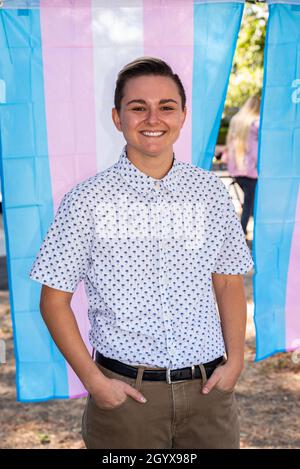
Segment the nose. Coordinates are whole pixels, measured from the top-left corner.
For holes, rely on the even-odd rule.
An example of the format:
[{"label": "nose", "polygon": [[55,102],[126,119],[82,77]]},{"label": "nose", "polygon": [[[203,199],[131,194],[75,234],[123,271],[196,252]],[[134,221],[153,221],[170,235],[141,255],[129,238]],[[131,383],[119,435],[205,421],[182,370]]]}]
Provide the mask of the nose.
[{"label": "nose", "polygon": [[157,110],[152,108],[151,110],[150,108],[147,117],[147,123],[151,125],[156,125],[159,121],[158,111]]}]

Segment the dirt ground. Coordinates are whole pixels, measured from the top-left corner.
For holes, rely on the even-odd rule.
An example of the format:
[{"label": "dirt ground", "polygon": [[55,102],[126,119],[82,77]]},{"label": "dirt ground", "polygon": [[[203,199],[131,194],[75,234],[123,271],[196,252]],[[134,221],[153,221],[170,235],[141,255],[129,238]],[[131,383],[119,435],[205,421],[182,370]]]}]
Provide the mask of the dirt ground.
[{"label": "dirt ground", "polygon": [[[236,395],[240,410],[241,430],[241,448],[300,448],[300,407],[299,403],[300,389],[300,364],[293,363],[291,353],[279,354],[260,362],[254,363],[255,347],[255,334],[253,322],[252,284],[251,273],[245,277],[248,306],[248,316],[247,337],[245,355],[245,368],[236,388]],[[85,398],[69,400],[54,400],[41,403],[24,404],[16,402],[15,379],[15,366],[13,350],[12,328],[9,308],[8,291],[0,291],[0,339],[5,339],[6,349],[6,363],[0,365],[0,448],[85,448],[80,434],[81,418],[85,402]]]}]

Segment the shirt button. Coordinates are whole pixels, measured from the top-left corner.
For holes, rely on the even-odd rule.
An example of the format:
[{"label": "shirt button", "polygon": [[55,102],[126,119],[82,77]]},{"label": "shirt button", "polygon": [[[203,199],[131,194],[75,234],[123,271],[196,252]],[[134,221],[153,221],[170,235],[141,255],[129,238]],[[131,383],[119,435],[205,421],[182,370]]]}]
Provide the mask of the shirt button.
[{"label": "shirt button", "polygon": [[157,190],[159,190],[161,186],[159,182],[155,182],[154,184],[154,188]]},{"label": "shirt button", "polygon": [[164,315],[164,316],[166,320],[170,320],[172,316],[171,315],[169,312],[165,312]]},{"label": "shirt button", "polygon": [[177,352],[176,351],[174,347],[171,347],[170,350],[170,354],[173,355]]}]

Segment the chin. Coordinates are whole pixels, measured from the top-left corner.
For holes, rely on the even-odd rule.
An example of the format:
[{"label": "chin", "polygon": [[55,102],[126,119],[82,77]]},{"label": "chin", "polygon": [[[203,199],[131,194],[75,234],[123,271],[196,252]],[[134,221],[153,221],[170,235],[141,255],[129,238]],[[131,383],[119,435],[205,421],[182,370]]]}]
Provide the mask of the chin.
[{"label": "chin", "polygon": [[141,147],[136,147],[136,151],[137,150],[141,153],[146,154],[151,156],[151,155],[155,156],[160,154],[165,150],[165,146],[139,146]]},{"label": "chin", "polygon": [[153,150],[149,149],[146,149],[142,151],[143,153],[149,156],[157,157],[161,155],[163,153],[164,149],[160,148],[162,149],[157,149]]}]

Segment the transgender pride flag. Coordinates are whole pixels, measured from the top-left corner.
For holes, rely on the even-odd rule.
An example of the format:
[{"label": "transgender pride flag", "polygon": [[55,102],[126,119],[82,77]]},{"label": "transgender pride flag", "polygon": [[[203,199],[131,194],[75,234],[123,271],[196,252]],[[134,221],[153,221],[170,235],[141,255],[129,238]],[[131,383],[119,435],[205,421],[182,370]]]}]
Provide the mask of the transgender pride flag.
[{"label": "transgender pride flag", "polygon": [[[167,61],[182,78],[187,92],[188,118],[175,149],[177,158],[210,170],[227,88],[228,80],[243,10],[243,1],[156,0],[6,0],[0,11],[0,171],[3,196],[4,220],[16,367],[17,400],[25,402],[84,396],[86,391],[53,342],[39,312],[40,284],[29,279],[30,269],[63,195],[77,183],[115,163],[124,144],[121,134],[114,129],[111,119],[114,88],[117,72],[128,62],[142,55],[157,56]],[[300,347],[299,289],[300,285],[300,158],[300,0],[268,0],[270,13],[265,51],[265,68],[258,168],[259,177],[255,200],[254,258],[255,262],[254,291],[258,361],[278,351],[294,350]],[[72,306],[83,338],[89,349],[88,336],[87,300],[81,283],[73,296]]]},{"label": "transgender pride flag", "polygon": [[[114,88],[117,72],[128,62],[142,55],[157,56],[167,61],[182,78],[187,92],[188,117],[181,138],[176,145],[176,155],[179,160],[189,161],[206,168],[210,168],[225,98],[228,80],[243,10],[243,1],[222,2],[207,2],[199,0],[55,0],[7,1],[0,12],[0,82],[1,168],[7,255],[17,377],[17,400],[26,402],[86,395],[85,389],[52,340],[39,312],[40,285],[28,278],[30,268],[64,194],[77,183],[115,163],[123,146],[122,135],[114,129],[111,119]],[[73,297],[72,306],[83,338],[88,346],[87,302],[83,286],[81,283]]]},{"label": "transgender pride flag", "polygon": [[269,17],[265,49],[265,68],[263,92],[261,122],[259,161],[258,168],[259,176],[255,203],[254,258],[256,270],[254,281],[255,321],[257,334],[256,341],[256,359],[261,360],[277,352],[300,350],[300,307],[299,303],[300,281],[300,124],[300,0],[269,0]]}]

